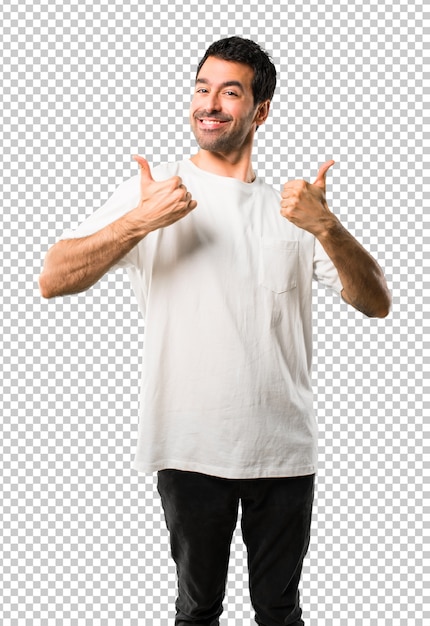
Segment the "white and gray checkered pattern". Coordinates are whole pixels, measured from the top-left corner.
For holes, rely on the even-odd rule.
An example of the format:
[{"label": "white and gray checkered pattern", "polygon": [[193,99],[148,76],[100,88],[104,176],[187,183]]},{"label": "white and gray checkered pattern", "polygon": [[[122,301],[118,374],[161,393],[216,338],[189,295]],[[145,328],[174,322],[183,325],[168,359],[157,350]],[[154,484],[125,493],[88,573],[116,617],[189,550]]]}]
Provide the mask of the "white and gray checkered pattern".
[{"label": "white and gray checkered pattern", "polygon": [[[429,397],[424,388],[424,361],[429,362],[429,337],[424,341],[425,306],[430,304],[424,281],[425,206],[424,201],[423,50],[424,12],[419,0],[311,0],[307,2],[233,2],[105,0],[3,0],[0,23],[2,115],[1,131],[2,318],[0,623],[4,626],[165,626],[174,622],[175,570],[169,555],[168,538],[153,477],[143,478],[130,470],[137,432],[139,370],[144,329],[127,278],[120,272],[108,275],[86,294],[43,302],[36,287],[43,256],[64,228],[74,227],[103,203],[119,183],[137,171],[130,154],[138,152],[154,164],[190,155],[195,149],[187,117],[196,63],[212,40],[235,34],[255,39],[273,55],[280,77],[270,121],[258,132],[255,159],[258,173],[277,186],[291,178],[313,179],[322,161],[333,157],[337,163],[327,176],[330,205],[352,233],[381,261],[393,292],[393,313],[385,320],[366,319],[320,287],[315,292],[315,401],[320,430],[320,459],[312,541],[301,584],[305,620],[308,626],[397,626],[430,624],[429,562],[422,551],[430,501],[425,493],[424,439],[428,433]],[[223,625],[238,626],[254,623],[248,593],[245,555],[239,532],[235,533]]]}]

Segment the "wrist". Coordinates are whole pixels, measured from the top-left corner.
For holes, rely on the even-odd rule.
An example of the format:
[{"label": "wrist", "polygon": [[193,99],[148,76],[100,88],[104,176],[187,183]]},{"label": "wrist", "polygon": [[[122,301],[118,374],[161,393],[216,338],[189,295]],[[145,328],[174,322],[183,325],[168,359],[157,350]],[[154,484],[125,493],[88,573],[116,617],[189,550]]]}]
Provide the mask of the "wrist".
[{"label": "wrist", "polygon": [[136,208],[127,213],[116,222],[117,230],[118,235],[122,241],[131,241],[136,244],[148,234],[151,230],[146,222],[141,217],[141,212]]},{"label": "wrist", "polygon": [[330,214],[332,215],[320,221],[317,228],[313,234],[321,243],[334,237],[338,237],[341,232],[345,229],[340,222],[334,214]]}]

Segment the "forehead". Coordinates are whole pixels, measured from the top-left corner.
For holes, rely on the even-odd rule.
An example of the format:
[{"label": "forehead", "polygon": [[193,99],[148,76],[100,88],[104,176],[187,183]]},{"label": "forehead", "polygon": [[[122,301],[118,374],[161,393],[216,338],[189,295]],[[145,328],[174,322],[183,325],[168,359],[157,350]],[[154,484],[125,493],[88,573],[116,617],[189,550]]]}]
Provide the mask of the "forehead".
[{"label": "forehead", "polygon": [[228,61],[214,57],[208,57],[198,73],[197,80],[203,80],[209,84],[216,86],[224,84],[231,81],[237,81],[247,90],[252,91],[252,82],[254,74],[254,70],[249,66],[245,64],[236,62]]}]

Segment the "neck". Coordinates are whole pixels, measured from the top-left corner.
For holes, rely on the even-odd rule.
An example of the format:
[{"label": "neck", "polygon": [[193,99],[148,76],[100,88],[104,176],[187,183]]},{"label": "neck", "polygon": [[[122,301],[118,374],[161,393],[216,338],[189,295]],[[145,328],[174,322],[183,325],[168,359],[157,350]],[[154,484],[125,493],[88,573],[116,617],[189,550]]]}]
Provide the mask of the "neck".
[{"label": "neck", "polygon": [[243,182],[250,183],[254,181],[256,177],[252,167],[251,158],[251,152],[248,154],[235,155],[210,152],[206,150],[202,149],[190,159],[197,166],[202,169],[221,176],[235,178]]}]

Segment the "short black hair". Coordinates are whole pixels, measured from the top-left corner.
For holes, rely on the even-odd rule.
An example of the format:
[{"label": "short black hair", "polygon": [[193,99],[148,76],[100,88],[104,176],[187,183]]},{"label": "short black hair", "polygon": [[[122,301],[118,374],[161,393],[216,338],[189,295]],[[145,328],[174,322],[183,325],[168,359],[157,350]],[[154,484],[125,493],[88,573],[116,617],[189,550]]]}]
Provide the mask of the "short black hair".
[{"label": "short black hair", "polygon": [[214,42],[207,50],[204,56],[198,66],[196,76],[197,77],[205,61],[210,57],[215,57],[227,61],[242,63],[251,67],[254,71],[254,75],[252,83],[252,87],[255,105],[268,100],[272,100],[276,85],[276,69],[269,55],[254,41],[235,36]]}]

